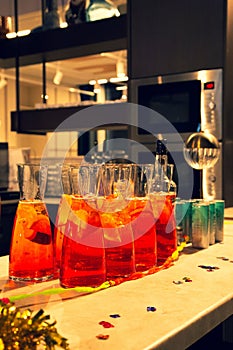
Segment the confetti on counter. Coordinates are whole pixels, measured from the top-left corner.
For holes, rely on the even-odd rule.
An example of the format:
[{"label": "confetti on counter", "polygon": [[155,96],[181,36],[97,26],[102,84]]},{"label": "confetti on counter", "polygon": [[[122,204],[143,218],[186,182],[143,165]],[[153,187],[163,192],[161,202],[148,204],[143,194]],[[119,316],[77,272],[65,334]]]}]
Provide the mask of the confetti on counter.
[{"label": "confetti on counter", "polygon": [[199,268],[200,266],[200,268],[208,270],[208,271],[213,270],[217,270],[220,268],[216,266],[206,265],[198,265]]},{"label": "confetti on counter", "polygon": [[102,340],[107,340],[109,337],[109,335],[100,334],[95,337]]},{"label": "confetti on counter", "polygon": [[173,280],[173,283],[179,285],[179,284],[183,284],[183,282],[179,280]]},{"label": "confetti on counter", "polygon": [[147,309],[148,312],[155,312],[156,310],[157,309],[153,306],[148,306]]},{"label": "confetti on counter", "polygon": [[186,282],[192,282],[192,279],[189,277],[183,277],[183,280]]},{"label": "confetti on counter", "polygon": [[118,314],[110,314],[109,316],[112,318],[117,318],[122,317]]},{"label": "confetti on counter", "polygon": [[229,261],[229,258],[225,257],[217,257],[217,259],[220,259],[225,261]]},{"label": "confetti on counter", "polygon": [[99,324],[103,326],[105,328],[112,328],[115,326],[109,322],[105,321],[100,321]]}]

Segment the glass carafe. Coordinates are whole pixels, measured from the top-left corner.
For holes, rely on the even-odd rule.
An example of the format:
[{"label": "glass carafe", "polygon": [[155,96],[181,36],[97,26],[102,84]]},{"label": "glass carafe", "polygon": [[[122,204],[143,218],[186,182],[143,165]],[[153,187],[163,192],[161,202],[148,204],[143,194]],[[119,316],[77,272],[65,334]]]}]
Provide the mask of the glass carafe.
[{"label": "glass carafe", "polygon": [[87,164],[89,165],[71,166],[70,177],[72,192],[70,206],[70,210],[68,216],[63,239],[60,270],[60,283],[62,287],[67,288],[81,286],[87,286],[96,287],[103,283],[106,279],[105,266],[105,254],[103,236],[103,231],[101,225],[98,211],[96,208],[96,190],[98,174],[100,165],[96,164]]},{"label": "glass carafe", "polygon": [[131,176],[131,172],[132,168],[130,164],[105,164],[101,167],[98,186],[98,208],[100,212],[100,219],[104,234],[104,240],[106,256],[106,276],[108,280],[120,277],[128,277],[135,272],[135,264],[134,241],[133,231],[128,203],[133,190],[133,184]]},{"label": "glass carafe", "polygon": [[54,266],[55,272],[54,270],[55,277],[59,278],[60,271],[61,257],[63,240],[65,232],[65,229],[71,207],[72,195],[70,179],[70,170],[72,165],[66,164],[58,164],[59,172],[60,177],[62,186],[62,192],[57,212],[54,228]]},{"label": "glass carafe", "polygon": [[157,264],[157,253],[156,230],[152,207],[148,194],[148,188],[152,178],[154,169],[153,164],[132,164],[132,176],[134,187],[133,195],[130,197],[128,207],[128,214],[131,216],[134,239],[135,257],[135,265],[136,271],[145,271]]},{"label": "glass carafe", "polygon": [[53,263],[53,247],[51,227],[47,209],[43,198],[46,185],[47,175],[47,166],[38,164],[33,164],[18,164],[18,177],[20,193],[20,199],[16,212],[12,234],[9,261],[9,277],[11,280],[20,281],[39,282],[54,278],[53,277],[54,268]]},{"label": "glass carafe", "polygon": [[175,218],[174,212],[173,197],[170,193],[170,182],[164,170],[164,166],[158,164],[155,168],[155,174],[153,179],[152,179],[149,191],[149,195],[153,211],[154,217],[156,224],[157,248],[157,261],[158,265],[162,265],[168,257],[170,257],[177,247],[177,238]]}]

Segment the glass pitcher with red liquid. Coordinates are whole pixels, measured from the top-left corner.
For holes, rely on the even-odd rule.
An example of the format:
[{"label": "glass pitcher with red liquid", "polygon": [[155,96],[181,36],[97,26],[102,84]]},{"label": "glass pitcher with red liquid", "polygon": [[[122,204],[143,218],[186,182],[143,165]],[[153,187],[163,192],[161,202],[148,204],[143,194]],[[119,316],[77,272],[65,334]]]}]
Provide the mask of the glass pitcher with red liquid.
[{"label": "glass pitcher with red liquid", "polygon": [[161,265],[165,262],[167,258],[171,256],[173,252],[177,249],[177,237],[175,216],[174,209],[174,191],[170,192],[170,180],[167,176],[167,167],[157,163],[155,165],[155,173],[150,185],[149,194],[150,199],[156,224],[157,248],[157,264]]},{"label": "glass pitcher with red liquid", "polygon": [[71,207],[72,196],[71,195],[72,193],[70,179],[70,174],[71,164],[58,164],[57,166],[59,170],[59,175],[61,180],[62,188],[62,192],[56,216],[54,228],[54,273],[56,278],[59,278],[60,271],[61,259],[63,240],[65,232],[65,229]]},{"label": "glass pitcher with red liquid", "polygon": [[106,257],[106,274],[107,280],[128,277],[135,272],[135,261],[134,240],[131,216],[129,212],[129,199],[133,189],[133,184],[131,176],[131,172],[132,168],[130,164],[105,164],[101,166],[98,187],[98,197],[97,202],[100,215],[100,219],[104,234],[104,241]]},{"label": "glass pitcher with red liquid", "polygon": [[130,198],[128,206],[128,211],[131,217],[134,237],[135,259],[135,265],[136,271],[145,271],[157,264],[157,252],[156,229],[152,207],[149,199],[148,190],[154,171],[154,164],[132,164],[133,193]]},{"label": "glass pitcher with red liquid", "polygon": [[89,165],[71,166],[70,176],[72,189],[72,194],[70,198],[70,210],[68,216],[63,239],[61,259],[60,270],[60,283],[62,287],[67,288],[81,286],[97,287],[106,281],[105,254],[103,236],[103,232],[98,211],[96,205],[97,198],[96,193],[97,179],[100,165],[96,164],[87,164]]},{"label": "glass pitcher with red liquid", "polygon": [[43,200],[46,185],[47,175],[47,165],[33,164],[29,163],[27,164],[18,164],[18,177],[20,193],[20,198],[15,216],[12,234],[9,261],[9,279],[16,281],[40,282],[52,279],[54,275],[54,264],[52,235],[50,221],[45,202]]}]

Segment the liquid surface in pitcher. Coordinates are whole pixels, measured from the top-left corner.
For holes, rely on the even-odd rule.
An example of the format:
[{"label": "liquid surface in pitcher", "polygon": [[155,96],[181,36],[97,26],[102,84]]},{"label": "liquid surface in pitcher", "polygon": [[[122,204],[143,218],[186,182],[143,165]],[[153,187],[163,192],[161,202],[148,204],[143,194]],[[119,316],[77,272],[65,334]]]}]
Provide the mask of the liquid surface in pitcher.
[{"label": "liquid surface in pitcher", "polygon": [[14,222],[10,252],[9,273],[10,279],[22,281],[44,281],[53,278],[54,267],[53,262],[53,246],[50,222],[47,210],[45,203],[40,200],[26,201],[28,200],[21,200],[18,205]]}]

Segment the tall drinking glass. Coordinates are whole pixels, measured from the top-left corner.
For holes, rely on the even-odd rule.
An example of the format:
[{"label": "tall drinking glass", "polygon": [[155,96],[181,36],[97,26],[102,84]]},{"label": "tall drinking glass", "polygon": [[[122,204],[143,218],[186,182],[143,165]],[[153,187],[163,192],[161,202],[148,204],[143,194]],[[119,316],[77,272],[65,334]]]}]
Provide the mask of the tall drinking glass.
[{"label": "tall drinking glass", "polygon": [[45,281],[53,278],[54,268],[53,259],[53,247],[51,227],[46,205],[43,200],[44,193],[46,185],[47,173],[47,166],[38,164],[18,164],[18,175],[20,194],[20,200],[17,209],[12,233],[9,262],[9,278],[16,281],[29,281],[36,282]]},{"label": "tall drinking glass", "polygon": [[133,184],[131,176],[131,164],[106,164],[101,167],[99,179],[98,194],[98,207],[100,211],[100,218],[104,233],[104,240],[106,256],[106,273],[107,279],[112,279],[120,277],[129,277],[135,270],[134,238],[128,204],[133,188]]},{"label": "tall drinking glass", "polygon": [[131,217],[134,237],[135,259],[135,263],[136,271],[145,271],[157,264],[157,253],[156,230],[152,207],[148,194],[148,189],[153,175],[154,169],[153,164],[134,164],[132,167],[132,177],[134,185],[134,189],[133,194],[130,198],[128,206],[128,211]]},{"label": "tall drinking glass", "polygon": [[66,288],[80,286],[88,286],[95,287],[100,285],[106,280],[105,257],[105,253],[103,235],[99,214],[96,208],[96,194],[98,173],[100,165],[94,164],[90,165],[83,165],[76,167],[71,167],[70,177],[72,186],[71,205],[71,209],[69,212],[64,234],[60,270],[60,285]]}]

